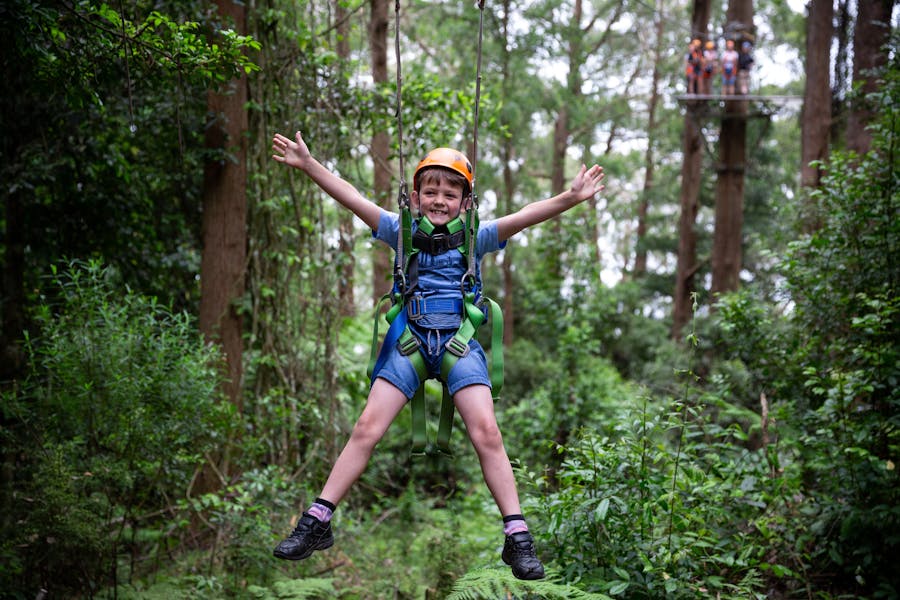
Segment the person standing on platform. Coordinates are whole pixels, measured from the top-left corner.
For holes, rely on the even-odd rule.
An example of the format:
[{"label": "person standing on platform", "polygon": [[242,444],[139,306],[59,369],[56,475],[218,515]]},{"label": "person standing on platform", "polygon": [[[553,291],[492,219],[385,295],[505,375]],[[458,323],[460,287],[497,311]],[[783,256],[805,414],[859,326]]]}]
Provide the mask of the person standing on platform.
[{"label": "person standing on platform", "polygon": [[712,83],[713,77],[717,69],[718,55],[715,42],[711,40],[707,40],[703,54],[703,69],[700,89],[702,94],[709,95],[712,93]]},{"label": "person standing on platform", "polygon": [[722,56],[721,64],[722,76],[722,91],[723,95],[734,95],[738,64],[739,57],[737,52],[734,48],[734,40],[728,39],[726,42],[726,49]]},{"label": "person standing on platform", "polygon": [[750,70],[754,62],[751,52],[753,47],[749,41],[743,41],[741,45],[741,50],[738,57],[738,76],[737,80],[738,88],[738,93],[742,95],[747,95],[749,91]]},{"label": "person standing on platform", "polygon": [[695,38],[690,43],[688,52],[685,58],[685,71],[687,83],[687,94],[692,95],[700,94],[700,85],[702,61],[703,57],[700,39]]}]

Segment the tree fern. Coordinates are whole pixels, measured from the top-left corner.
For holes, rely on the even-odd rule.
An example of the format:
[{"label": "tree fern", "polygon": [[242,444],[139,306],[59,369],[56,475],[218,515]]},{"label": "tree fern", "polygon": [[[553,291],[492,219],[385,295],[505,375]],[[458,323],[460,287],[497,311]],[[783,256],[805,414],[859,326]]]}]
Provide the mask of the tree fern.
[{"label": "tree fern", "polygon": [[551,572],[546,579],[534,581],[524,581],[516,579],[508,569],[492,568],[473,569],[456,581],[450,594],[446,600],[579,600],[612,600],[604,594],[585,592],[563,582],[559,576]]},{"label": "tree fern", "polygon": [[258,586],[249,586],[247,591],[254,600],[292,600],[309,599],[314,600],[334,598],[336,594],[332,579],[314,578],[282,580],[276,582],[269,588]]}]

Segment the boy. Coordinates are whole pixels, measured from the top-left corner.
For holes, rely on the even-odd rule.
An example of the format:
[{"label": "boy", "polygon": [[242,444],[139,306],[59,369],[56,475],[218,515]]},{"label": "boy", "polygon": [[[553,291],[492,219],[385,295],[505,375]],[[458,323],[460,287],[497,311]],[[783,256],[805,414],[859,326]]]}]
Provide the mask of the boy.
[{"label": "boy", "polygon": [[[434,227],[429,240],[420,243],[417,284],[414,289],[416,316],[409,321],[431,375],[439,374],[446,343],[459,326],[462,296],[459,282],[466,271],[465,258],[452,244],[447,227],[470,207],[473,171],[466,157],[455,150],[440,148],[429,153],[416,168],[409,203],[419,213],[417,236],[425,219]],[[412,397],[420,382],[410,360],[395,347],[385,349],[385,361],[373,375],[368,401],[319,496],[302,516],[293,532],[274,549],[275,557],[297,561],[334,544],[330,522],[333,511],[363,472],[374,449],[406,402]],[[447,385],[478,456],[485,481],[503,517],[505,539],[502,558],[518,579],[539,579],[545,576],[543,566],[535,553],[533,538],[521,513],[514,476],[495,417],[485,356],[477,341],[470,340],[469,349],[448,373]],[[293,141],[277,133],[273,140],[274,160],[305,172],[318,186],[372,229],[374,236],[396,249],[400,228],[398,216],[365,199],[352,185],[329,171],[311,155],[299,131]],[[560,214],[602,191],[603,170],[597,164],[588,169],[583,165],[568,190],[552,198],[533,203],[512,214],[480,225],[476,247],[477,263],[483,254],[501,249],[509,237],[522,230]]]}]

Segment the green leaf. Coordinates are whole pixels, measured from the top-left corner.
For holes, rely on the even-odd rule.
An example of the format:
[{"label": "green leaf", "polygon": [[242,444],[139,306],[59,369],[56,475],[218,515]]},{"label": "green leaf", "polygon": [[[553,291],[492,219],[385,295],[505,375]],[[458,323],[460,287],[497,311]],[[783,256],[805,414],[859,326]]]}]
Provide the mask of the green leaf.
[{"label": "green leaf", "polygon": [[609,594],[614,596],[622,594],[629,586],[631,582],[625,581],[613,581],[608,589]]}]

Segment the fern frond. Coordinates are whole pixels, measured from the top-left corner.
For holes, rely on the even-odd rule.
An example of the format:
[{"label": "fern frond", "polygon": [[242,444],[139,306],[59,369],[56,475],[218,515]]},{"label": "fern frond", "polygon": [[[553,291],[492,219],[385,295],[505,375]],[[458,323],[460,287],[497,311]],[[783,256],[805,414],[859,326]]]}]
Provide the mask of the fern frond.
[{"label": "fern frond", "polygon": [[507,568],[480,568],[469,571],[455,582],[451,593],[445,600],[613,600],[604,594],[586,592],[563,582],[560,576],[550,571],[545,579],[533,581],[517,580]]},{"label": "fern frond", "polygon": [[332,579],[312,578],[305,579],[294,579],[277,581],[269,588],[258,586],[249,586],[247,591],[252,594],[252,598],[259,600],[324,600],[334,598],[336,594]]}]

